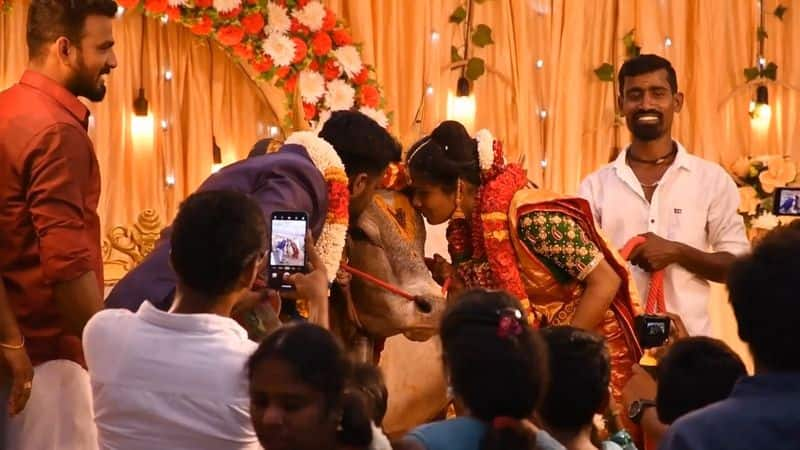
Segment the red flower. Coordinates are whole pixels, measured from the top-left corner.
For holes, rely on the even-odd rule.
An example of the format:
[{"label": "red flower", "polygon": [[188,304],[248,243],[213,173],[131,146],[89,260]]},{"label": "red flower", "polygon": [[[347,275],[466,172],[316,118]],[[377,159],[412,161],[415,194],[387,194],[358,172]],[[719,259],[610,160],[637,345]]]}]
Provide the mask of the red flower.
[{"label": "red flower", "polygon": [[352,78],[352,81],[357,85],[362,85],[367,82],[368,78],[369,72],[366,66],[361,70],[361,71]]},{"label": "red flower", "polygon": [[207,16],[203,16],[197,23],[190,28],[191,32],[197,35],[202,36],[208,35],[212,30],[213,23],[211,19]]},{"label": "red flower", "polygon": [[291,33],[306,36],[310,33],[310,29],[304,25],[303,25],[298,21],[292,17],[290,28]]},{"label": "red flower", "polygon": [[297,7],[300,8],[301,8],[307,5],[309,1],[310,0],[297,0]]},{"label": "red flower", "polygon": [[345,219],[345,224],[347,223],[348,211],[349,191],[347,183],[332,182],[328,182],[328,195],[329,201],[328,212],[328,216]]},{"label": "red flower", "polygon": [[317,111],[317,109],[315,105],[307,103],[303,103],[304,114],[305,120],[310,120],[316,117]]},{"label": "red flower", "polygon": [[224,45],[230,47],[236,45],[240,43],[244,37],[244,31],[241,27],[234,25],[228,25],[220,28],[217,33],[218,40]]},{"label": "red flower", "polygon": [[332,33],[333,40],[337,46],[343,46],[351,44],[353,41],[351,36],[346,30],[342,29],[335,29]]},{"label": "red flower", "polygon": [[156,14],[164,13],[168,6],[167,0],[146,0],[145,5],[145,9],[150,12]]},{"label": "red flower", "polygon": [[241,19],[241,23],[243,27],[248,34],[256,35],[260,33],[264,28],[265,24],[263,16],[259,13],[253,13],[248,15]]},{"label": "red flower", "polygon": [[287,66],[286,66],[278,68],[276,72],[276,73],[280,79],[285,79],[289,73],[291,69]]},{"label": "red flower", "polygon": [[[139,0],[120,0],[116,3],[118,3],[118,5],[123,7],[127,9],[130,9],[136,7],[139,2]],[[0,5],[2,5],[2,2],[0,2]]]},{"label": "red flower", "polygon": [[170,20],[175,22],[180,21],[181,16],[181,12],[180,8],[176,7],[168,7],[166,13]]},{"label": "red flower", "polygon": [[336,16],[334,12],[330,8],[326,8],[326,14],[323,20],[322,29],[324,31],[331,31],[335,27],[336,23]]},{"label": "red flower", "polygon": [[360,92],[359,104],[370,107],[375,108],[377,107],[380,100],[380,95],[378,91],[374,86],[370,85],[362,85]]},{"label": "red flower", "polygon": [[318,71],[319,69],[319,62],[315,59],[311,61],[308,68],[312,71]]},{"label": "red flower", "polygon": [[241,6],[234,9],[224,13],[220,13],[220,17],[228,19],[236,18],[240,14],[242,10]]},{"label": "red flower", "polygon": [[252,65],[254,69],[260,73],[267,72],[273,68],[273,61],[269,56],[265,55],[264,56],[253,61]]},{"label": "red flower", "polygon": [[252,59],[254,55],[254,51],[251,45],[247,44],[236,44],[233,49],[234,53],[240,58],[244,60],[248,61]]},{"label": "red flower", "polygon": [[195,0],[195,6],[199,8],[208,8],[212,6],[213,2],[213,0]]},{"label": "red flower", "polygon": [[307,54],[308,48],[305,42],[299,38],[295,37],[291,39],[295,44],[295,54],[292,63],[296,64],[304,60]]},{"label": "red flower", "polygon": [[330,59],[326,61],[323,71],[323,75],[326,80],[329,81],[339,78],[342,72],[339,66],[334,59]]},{"label": "red flower", "polygon": [[327,32],[322,31],[317,33],[313,36],[312,43],[311,43],[314,54],[321,56],[328,54],[332,48],[332,40]]},{"label": "red flower", "polygon": [[284,90],[288,93],[294,92],[297,84],[298,76],[294,75],[292,76],[286,80],[283,86]]}]

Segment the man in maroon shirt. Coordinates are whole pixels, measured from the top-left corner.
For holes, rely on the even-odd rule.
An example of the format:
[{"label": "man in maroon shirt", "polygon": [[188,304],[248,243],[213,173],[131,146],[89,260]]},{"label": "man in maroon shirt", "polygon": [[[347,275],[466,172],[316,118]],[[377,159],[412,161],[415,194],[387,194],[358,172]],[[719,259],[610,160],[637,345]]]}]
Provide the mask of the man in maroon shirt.
[{"label": "man in maroon shirt", "polygon": [[[99,221],[97,210],[100,192],[100,177],[97,159],[87,132],[89,110],[76,98],[81,96],[93,101],[102,101],[106,90],[104,77],[118,64],[113,49],[112,22],[118,6],[111,0],[31,0],[26,31],[30,65],[18,83],[0,94],[0,265],[0,281],[5,290],[4,307],[0,307],[2,362],[0,386],[13,391],[9,406],[9,412],[18,412],[28,401],[28,408],[9,425],[7,445],[19,424],[32,436],[39,414],[37,400],[56,387],[41,385],[31,379],[29,368],[33,365],[37,378],[49,363],[84,365],[80,341],[82,330],[89,318],[102,307],[103,281]],[[23,445],[10,448],[46,448],[28,441]],[[58,448],[79,448],[62,438]],[[49,423],[49,434],[60,425]],[[49,404],[50,409],[71,406]]]}]

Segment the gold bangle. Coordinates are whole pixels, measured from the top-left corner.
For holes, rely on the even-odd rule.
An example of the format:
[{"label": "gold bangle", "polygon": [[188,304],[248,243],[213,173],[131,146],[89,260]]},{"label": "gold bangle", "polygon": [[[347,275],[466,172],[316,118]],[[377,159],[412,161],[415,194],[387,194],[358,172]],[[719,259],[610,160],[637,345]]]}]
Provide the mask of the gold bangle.
[{"label": "gold bangle", "polygon": [[25,337],[21,335],[21,343],[17,345],[11,345],[0,342],[0,347],[5,348],[3,349],[18,350],[24,348],[25,344]]}]

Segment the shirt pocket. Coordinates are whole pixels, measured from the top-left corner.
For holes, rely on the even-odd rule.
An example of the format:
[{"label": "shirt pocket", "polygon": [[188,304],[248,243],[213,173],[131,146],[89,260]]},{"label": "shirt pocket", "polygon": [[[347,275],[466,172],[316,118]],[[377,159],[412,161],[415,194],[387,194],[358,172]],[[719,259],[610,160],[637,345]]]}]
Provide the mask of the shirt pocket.
[{"label": "shirt pocket", "polygon": [[705,227],[705,214],[700,204],[690,204],[688,201],[671,204],[667,211],[667,239],[691,245],[695,247],[702,246],[706,232]]}]

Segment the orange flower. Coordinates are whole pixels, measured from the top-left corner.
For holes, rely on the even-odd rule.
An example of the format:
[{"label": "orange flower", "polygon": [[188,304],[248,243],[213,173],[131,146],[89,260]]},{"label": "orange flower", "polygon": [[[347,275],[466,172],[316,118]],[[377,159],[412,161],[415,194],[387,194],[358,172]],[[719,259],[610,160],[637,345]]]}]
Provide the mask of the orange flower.
[{"label": "orange flower", "polygon": [[217,33],[218,40],[224,45],[230,47],[234,46],[240,43],[244,37],[244,31],[241,27],[234,25],[228,25],[230,26],[225,26],[219,29]]},{"label": "orange flower", "polygon": [[166,13],[170,20],[175,22],[180,21],[181,16],[181,12],[180,8],[176,7],[168,7]]},{"label": "orange flower", "polygon": [[303,106],[304,112],[304,116],[306,120],[311,120],[315,117],[317,113],[317,109],[315,105],[303,102]]},{"label": "orange flower", "polygon": [[297,74],[293,76],[285,80],[284,86],[283,87],[285,92],[290,93],[295,91],[296,86],[298,78]]},{"label": "orange flower", "polygon": [[312,49],[315,55],[322,56],[328,54],[332,48],[332,41],[328,33],[324,31],[322,31],[315,34],[312,39]]},{"label": "orange flower", "polygon": [[287,66],[283,66],[278,69],[276,73],[280,79],[285,79],[290,72],[291,68]]},{"label": "orange flower", "polygon": [[738,209],[739,212],[749,215],[755,214],[757,206],[760,203],[757,192],[752,186],[743,186],[738,189],[740,197],[740,203]]},{"label": "orange flower", "polygon": [[309,34],[310,32],[309,28],[302,24],[298,21],[292,17],[291,22],[290,31],[294,34],[305,36]]},{"label": "orange flower", "polygon": [[253,48],[248,44],[236,44],[233,49],[235,55],[244,60],[248,61],[253,58],[254,54]]},{"label": "orange flower", "polygon": [[164,13],[168,6],[167,0],[146,0],[145,5],[145,9],[150,12],[156,14]]},{"label": "orange flower", "polygon": [[332,33],[333,40],[337,46],[343,46],[351,44],[353,41],[351,36],[346,30],[342,29],[335,29]]},{"label": "orange flower", "polygon": [[377,107],[380,100],[380,95],[378,91],[374,86],[370,85],[363,85],[361,88],[359,103],[364,106],[372,107],[373,108]]},{"label": "orange flower", "polygon": [[195,34],[201,36],[205,36],[209,34],[212,30],[213,23],[211,19],[207,16],[203,16],[197,23],[190,28],[190,31]]},{"label": "orange flower", "polygon": [[208,8],[212,6],[213,2],[213,0],[195,0],[195,6],[198,8]]},{"label": "orange flower", "polygon": [[323,71],[324,78],[329,81],[339,78],[341,74],[341,70],[340,68],[334,59],[329,59],[325,64]]},{"label": "orange flower", "polygon": [[273,68],[273,61],[269,56],[265,55],[264,56],[254,61],[252,65],[257,72],[262,73],[269,71]]},{"label": "orange flower", "polygon": [[779,156],[769,157],[767,164],[767,169],[761,172],[759,176],[759,180],[762,186],[762,190],[766,193],[772,193],[776,187],[782,187],[795,180],[797,173],[797,168],[794,162],[790,159],[785,159]]},{"label": "orange flower", "polygon": [[[139,2],[139,0],[120,0],[116,2],[119,4],[118,5],[123,7],[127,9],[129,9],[133,8],[137,6]],[[0,5],[2,4],[1,2]]]},{"label": "orange flower", "polygon": [[319,70],[319,62],[315,59],[313,60],[312,60],[308,67],[311,71],[315,71],[315,72]]},{"label": "orange flower", "polygon": [[306,44],[302,39],[293,36],[292,40],[295,44],[295,54],[292,63],[297,64],[304,60],[308,52],[308,48]]},{"label": "orange flower", "polygon": [[336,23],[336,16],[334,12],[330,8],[326,8],[326,15],[323,20],[322,29],[324,31],[331,31],[335,27]]},{"label": "orange flower", "polygon": [[241,19],[241,23],[243,27],[248,34],[257,35],[262,32],[265,25],[264,17],[259,13],[253,13],[248,15]]},{"label": "orange flower", "polygon": [[219,13],[220,17],[228,19],[232,19],[238,17],[242,10],[241,6],[234,9],[224,13]]},{"label": "orange flower", "polygon": [[352,80],[355,84],[360,85],[362,85],[367,82],[369,74],[369,72],[367,66],[364,66],[364,67],[358,74],[354,76]]}]

